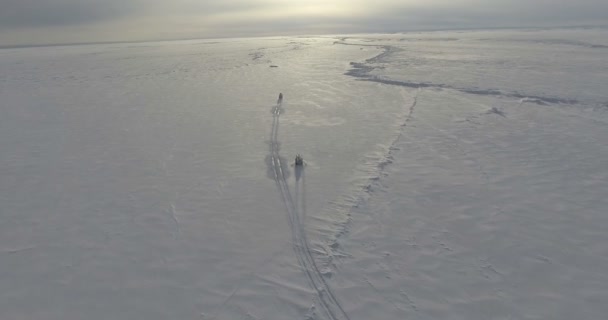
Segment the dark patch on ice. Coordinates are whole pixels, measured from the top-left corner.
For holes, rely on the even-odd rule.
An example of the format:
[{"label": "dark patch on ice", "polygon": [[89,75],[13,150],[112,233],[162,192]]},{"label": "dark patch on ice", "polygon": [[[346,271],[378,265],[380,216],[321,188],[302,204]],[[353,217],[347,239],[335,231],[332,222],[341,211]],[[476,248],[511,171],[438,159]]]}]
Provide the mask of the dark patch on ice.
[{"label": "dark patch on ice", "polygon": [[374,70],[378,68],[377,67],[369,66],[364,63],[350,62],[350,65],[353,67],[344,74],[346,75],[356,77],[364,77],[369,73]]},{"label": "dark patch on ice", "polygon": [[448,88],[448,86],[442,84],[424,83],[419,83],[403,81],[392,80],[388,79],[384,79],[376,77],[370,77],[366,79],[361,79],[361,81],[367,81],[381,83],[383,84],[399,86],[411,88]]},{"label": "dark patch on ice", "polygon": [[382,46],[381,48],[385,49],[384,50],[383,52],[376,56],[366,60],[365,62],[368,63],[379,63],[384,62],[384,59],[392,54],[403,50],[393,46]]},{"label": "dark patch on ice", "polygon": [[583,47],[588,48],[600,49],[604,49],[608,48],[608,46],[599,44],[594,44],[581,41],[572,40],[558,39],[538,39],[536,40],[529,40],[527,41],[540,44],[557,45],[566,45]]},{"label": "dark patch on ice", "polygon": [[534,103],[539,105],[556,104],[578,104],[579,100],[553,97],[547,97],[531,95],[527,95],[515,92],[504,92],[500,90],[494,89],[462,88],[454,87],[449,85],[426,82],[416,82],[396,80],[387,79],[369,75],[368,73],[378,68],[361,63],[353,63],[350,64],[354,67],[345,73],[345,75],[357,77],[359,81],[366,81],[417,89],[418,88],[427,88],[450,89],[470,94],[488,96],[499,96],[512,98],[525,99],[525,102]]},{"label": "dark patch on ice", "polygon": [[496,107],[492,107],[491,109],[486,112],[486,114],[495,114],[506,118],[506,114],[501,110]]},{"label": "dark patch on ice", "polygon": [[37,247],[35,246],[29,246],[31,247],[27,247],[11,249],[4,251],[0,251],[0,254],[11,254],[9,255],[21,253],[37,249]]},{"label": "dark patch on ice", "polygon": [[276,65],[271,65],[268,67],[273,68],[278,68],[278,66]]},{"label": "dark patch on ice", "polygon": [[303,42],[289,41],[291,42],[287,42],[287,45],[304,46],[306,46],[310,45],[310,44]]},{"label": "dark patch on ice", "polygon": [[579,104],[579,101],[575,99],[570,99],[554,97],[527,95],[516,92],[504,92],[500,90],[492,89],[466,89],[451,87],[453,89],[466,93],[478,95],[495,96],[501,96],[513,98],[517,98],[522,99],[522,102],[527,102],[536,104],[540,105],[557,104]]},{"label": "dark patch on ice", "polygon": [[497,90],[493,89],[485,89],[487,90],[479,89],[461,89],[458,91],[462,91],[462,92],[471,94],[480,95],[497,96],[504,95],[503,93]]},{"label": "dark patch on ice", "polygon": [[252,61],[256,61],[264,57],[264,53],[259,51],[256,52],[252,53],[249,54],[250,58],[251,56]]},{"label": "dark patch on ice", "polygon": [[505,94],[505,96],[519,98],[528,100],[528,102],[532,102],[541,105],[548,103],[553,104],[577,104],[580,102],[575,99],[569,99],[553,97],[546,97],[530,95],[525,95],[517,93],[512,93],[510,94]]},{"label": "dark patch on ice", "polygon": [[525,102],[534,103],[539,105],[556,104],[578,104],[579,100],[553,97],[547,97],[531,95],[527,95],[515,92],[504,92],[500,90],[494,89],[462,88],[454,87],[449,85],[426,82],[416,82],[396,80],[387,79],[369,75],[370,72],[379,68],[362,63],[351,62],[353,68],[345,73],[345,75],[356,77],[360,81],[366,81],[417,89],[420,88],[427,88],[450,89],[470,94],[486,96],[499,96],[512,98],[525,99]]},{"label": "dark patch on ice", "polygon": [[335,44],[380,47],[384,49],[383,52],[362,62],[349,62],[352,68],[343,74],[354,77],[361,81],[366,81],[417,89],[424,88],[450,89],[469,94],[524,99],[522,102],[534,103],[539,105],[558,104],[576,104],[581,103],[575,99],[532,95],[528,95],[517,92],[508,92],[497,89],[469,88],[463,88],[442,84],[427,82],[418,82],[387,79],[369,74],[374,70],[384,68],[384,66],[372,65],[373,64],[383,63],[387,57],[396,52],[401,51],[401,49],[391,46],[381,46],[335,42]]}]

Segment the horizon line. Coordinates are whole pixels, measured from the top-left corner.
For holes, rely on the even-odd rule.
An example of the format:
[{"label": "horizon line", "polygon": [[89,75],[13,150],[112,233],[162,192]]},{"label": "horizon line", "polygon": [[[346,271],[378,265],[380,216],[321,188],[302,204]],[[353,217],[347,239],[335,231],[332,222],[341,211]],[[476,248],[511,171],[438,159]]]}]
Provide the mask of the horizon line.
[{"label": "horizon line", "polygon": [[594,28],[601,29],[608,28],[608,25],[565,25],[561,26],[526,26],[490,27],[473,27],[451,28],[435,28],[411,30],[406,31],[378,32],[335,33],[315,34],[295,34],[291,35],[261,36],[243,36],[221,37],[197,37],[175,38],[157,39],[135,40],[117,40],[82,42],[37,43],[28,44],[0,45],[0,50],[7,49],[21,49],[26,48],[49,47],[79,46],[113,44],[136,44],[156,42],[170,42],[196,40],[219,40],[242,39],[268,38],[281,37],[323,36],[334,35],[346,35],[379,34],[392,34],[420,32],[457,31],[501,30],[548,29],[576,29],[580,28],[585,29]]}]

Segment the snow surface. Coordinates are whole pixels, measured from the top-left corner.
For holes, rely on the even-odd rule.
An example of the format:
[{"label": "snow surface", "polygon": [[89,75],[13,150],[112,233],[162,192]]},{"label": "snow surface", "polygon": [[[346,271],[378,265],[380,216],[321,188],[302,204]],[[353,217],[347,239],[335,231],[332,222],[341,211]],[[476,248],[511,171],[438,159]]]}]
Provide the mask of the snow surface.
[{"label": "snow surface", "polygon": [[[371,35],[185,41],[0,49],[0,319],[603,319],[608,312],[608,35],[606,29],[435,32]],[[307,165],[302,169],[292,165],[295,155],[301,152]]]}]

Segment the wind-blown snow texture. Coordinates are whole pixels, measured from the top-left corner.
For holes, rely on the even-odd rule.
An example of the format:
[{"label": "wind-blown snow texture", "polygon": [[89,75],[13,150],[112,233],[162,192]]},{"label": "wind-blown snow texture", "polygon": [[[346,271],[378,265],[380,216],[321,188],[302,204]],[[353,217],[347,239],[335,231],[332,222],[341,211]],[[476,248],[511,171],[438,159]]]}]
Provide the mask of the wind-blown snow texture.
[{"label": "wind-blown snow texture", "polygon": [[[600,29],[540,30],[413,33],[340,37],[307,37],[164,42],[9,49],[0,49],[0,319],[592,319],[603,319],[608,312],[608,165],[608,31]],[[302,153],[306,162],[304,169],[292,166],[295,154]]]}]

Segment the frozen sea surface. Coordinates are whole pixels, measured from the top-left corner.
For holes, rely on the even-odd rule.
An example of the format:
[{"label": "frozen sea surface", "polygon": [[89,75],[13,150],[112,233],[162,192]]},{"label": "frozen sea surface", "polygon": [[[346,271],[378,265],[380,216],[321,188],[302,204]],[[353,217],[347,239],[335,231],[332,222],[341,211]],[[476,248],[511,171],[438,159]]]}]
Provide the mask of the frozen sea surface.
[{"label": "frozen sea surface", "polygon": [[[0,49],[0,319],[602,319],[608,312],[608,198],[608,31],[601,29],[537,30],[408,33],[403,34],[184,41],[9,49]],[[291,166],[296,153],[302,153],[307,165],[302,169]]]}]

